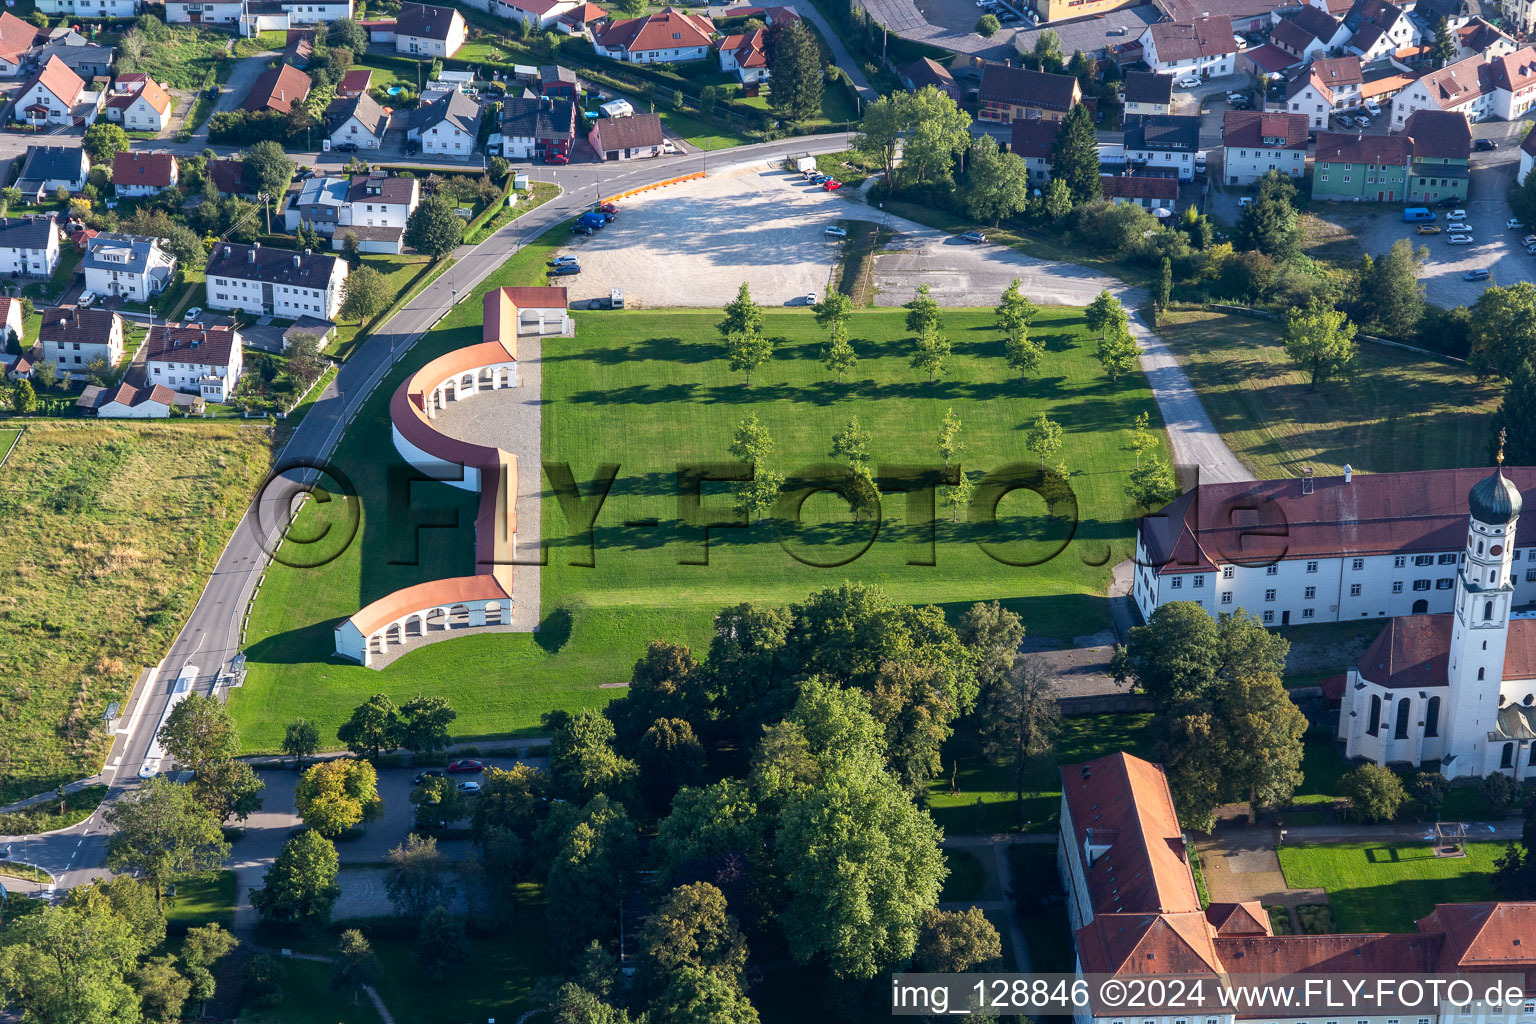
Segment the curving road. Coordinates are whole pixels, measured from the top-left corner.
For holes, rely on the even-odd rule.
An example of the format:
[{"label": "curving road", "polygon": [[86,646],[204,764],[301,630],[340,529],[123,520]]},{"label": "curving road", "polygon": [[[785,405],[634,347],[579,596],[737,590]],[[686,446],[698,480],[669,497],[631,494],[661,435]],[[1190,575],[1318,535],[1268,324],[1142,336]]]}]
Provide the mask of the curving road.
[{"label": "curving road", "polygon": [[[353,416],[394,363],[456,303],[532,238],[576,215],[599,195],[613,194],[675,176],[706,170],[710,154],[689,154],[627,163],[528,168],[540,180],[554,179],[563,189],[560,196],[516,219],[479,244],[460,248],[455,265],[422,291],[370,336],[342,367],[332,384],[305,416],[277,460],[278,467],[329,456]],[[305,487],[300,470],[278,476],[249,507],[226,545],[198,602],[159,667],[140,678],[102,773],[85,782],[109,785],[108,802],[137,785],[138,774],[176,678],[187,664],[198,667],[197,691],[210,693],[241,647],[241,622],[272,551]],[[61,887],[78,886],[103,873],[105,831],[99,810],[90,819],[66,830],[29,837],[0,837],[0,858],[28,862],[52,873]],[[792,138],[714,153],[715,168],[794,154],[838,152],[849,147],[850,133]]]}]

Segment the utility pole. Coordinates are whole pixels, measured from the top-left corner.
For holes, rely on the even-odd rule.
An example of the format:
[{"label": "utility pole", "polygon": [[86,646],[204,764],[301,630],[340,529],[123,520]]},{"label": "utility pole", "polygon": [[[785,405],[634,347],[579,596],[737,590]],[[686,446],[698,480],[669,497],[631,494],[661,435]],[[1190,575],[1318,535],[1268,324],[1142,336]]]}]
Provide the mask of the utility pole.
[{"label": "utility pole", "polygon": [[271,234],[270,219],[270,206],[271,194],[264,191],[258,194],[258,198],[263,204],[266,216],[266,231],[269,236]]}]

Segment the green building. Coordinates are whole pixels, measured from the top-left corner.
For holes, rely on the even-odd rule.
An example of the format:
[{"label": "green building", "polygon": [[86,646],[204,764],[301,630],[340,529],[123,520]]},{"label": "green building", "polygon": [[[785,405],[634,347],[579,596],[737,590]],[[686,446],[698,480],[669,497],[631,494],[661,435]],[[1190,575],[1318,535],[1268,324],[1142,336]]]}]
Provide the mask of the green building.
[{"label": "green building", "polygon": [[1409,198],[1408,178],[1413,149],[1412,139],[1405,134],[1390,136],[1369,136],[1319,131],[1317,135],[1312,194],[1314,198],[1349,201],[1404,202]]},{"label": "green building", "polygon": [[1468,196],[1470,177],[1470,156],[1472,141],[1468,121],[1461,112],[1421,109],[1409,115],[1401,134],[1412,139],[1412,158],[1410,167],[1408,199],[1428,204],[1447,199],[1465,200]]}]

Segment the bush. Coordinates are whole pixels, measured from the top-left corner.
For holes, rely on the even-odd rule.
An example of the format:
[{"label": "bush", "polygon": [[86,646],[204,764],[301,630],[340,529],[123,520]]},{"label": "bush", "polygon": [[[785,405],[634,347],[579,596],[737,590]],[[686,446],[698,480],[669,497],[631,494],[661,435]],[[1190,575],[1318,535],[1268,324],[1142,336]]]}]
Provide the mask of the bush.
[{"label": "bush", "polygon": [[241,1003],[244,1008],[269,1008],[281,1005],[283,998],[284,965],[278,957],[268,954],[256,954],[246,962],[242,975],[243,986]]},{"label": "bush", "polygon": [[1295,910],[1302,934],[1317,935],[1333,934],[1338,930],[1330,908],[1326,905],[1298,905]]},{"label": "bush", "polygon": [[986,38],[992,37],[1000,30],[1001,24],[997,16],[989,13],[982,16],[977,23],[975,29],[976,33]]},{"label": "bush", "polygon": [[1517,786],[1513,779],[1501,772],[1496,772],[1485,777],[1479,784],[1480,794],[1485,802],[1492,810],[1503,811],[1515,800]]},{"label": "bush", "polygon": [[1348,799],[1351,810],[1359,820],[1367,822],[1386,821],[1394,819],[1408,797],[1399,777],[1389,769],[1375,764],[1364,764],[1341,776],[1338,785],[1339,793]]}]

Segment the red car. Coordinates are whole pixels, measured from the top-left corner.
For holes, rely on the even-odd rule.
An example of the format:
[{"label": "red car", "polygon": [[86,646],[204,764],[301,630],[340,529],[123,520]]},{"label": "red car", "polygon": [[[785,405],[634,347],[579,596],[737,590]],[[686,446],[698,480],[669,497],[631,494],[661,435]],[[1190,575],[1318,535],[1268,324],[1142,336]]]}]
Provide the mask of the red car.
[{"label": "red car", "polygon": [[602,203],[598,208],[599,211],[608,214],[616,214],[618,211],[616,204],[611,202]]},{"label": "red car", "polygon": [[822,184],[823,189],[830,192],[841,188],[843,183],[835,178]]},{"label": "red car", "polygon": [[478,773],[482,772],[484,767],[481,761],[471,759],[462,759],[451,762],[447,767],[448,773]]},{"label": "red car", "polygon": [[563,165],[570,163],[568,155],[561,153],[551,153],[546,156],[546,164]]}]

